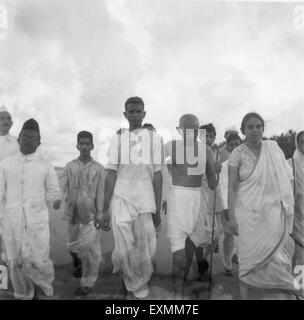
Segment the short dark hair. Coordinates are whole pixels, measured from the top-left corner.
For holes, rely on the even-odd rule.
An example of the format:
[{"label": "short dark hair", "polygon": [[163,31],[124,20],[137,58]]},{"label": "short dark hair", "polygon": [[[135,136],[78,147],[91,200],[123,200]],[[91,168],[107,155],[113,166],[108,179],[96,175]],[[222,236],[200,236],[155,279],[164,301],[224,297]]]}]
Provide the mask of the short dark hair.
[{"label": "short dark hair", "polygon": [[241,139],[238,134],[234,133],[231,133],[227,136],[226,141],[227,146],[231,141],[236,140],[242,141],[241,140]]},{"label": "short dark hair", "polygon": [[125,111],[127,108],[128,104],[141,104],[144,108],[144,101],[139,97],[131,97],[127,99],[125,103]]},{"label": "short dark hair", "polygon": [[215,137],[216,135],[216,130],[213,124],[212,123],[208,123],[210,124],[203,125],[198,128],[200,129],[204,129],[208,132],[210,133],[214,133]]},{"label": "short dark hair", "polygon": [[77,143],[79,143],[79,140],[82,138],[86,138],[90,139],[92,144],[93,144],[93,137],[92,133],[91,133],[87,131],[82,131],[78,133],[77,138]]},{"label": "short dark hair", "polygon": [[243,135],[245,135],[245,129],[247,121],[251,118],[255,118],[261,121],[262,122],[263,130],[264,128],[264,120],[259,114],[254,112],[249,112],[251,113],[247,113],[243,118],[241,123],[241,127],[240,129]]}]

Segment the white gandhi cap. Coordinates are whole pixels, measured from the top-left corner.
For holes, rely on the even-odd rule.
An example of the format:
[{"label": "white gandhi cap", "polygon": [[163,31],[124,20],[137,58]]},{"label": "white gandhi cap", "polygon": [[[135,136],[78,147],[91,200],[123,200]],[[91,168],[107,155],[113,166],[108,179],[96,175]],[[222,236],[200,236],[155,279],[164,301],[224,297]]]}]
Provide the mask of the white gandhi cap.
[{"label": "white gandhi cap", "polygon": [[9,113],[9,112],[6,107],[6,106],[2,104],[0,107],[0,112],[5,112]]},{"label": "white gandhi cap", "polygon": [[227,127],[225,130],[225,134],[228,132],[233,131],[238,132],[237,128],[233,125],[234,126]]}]

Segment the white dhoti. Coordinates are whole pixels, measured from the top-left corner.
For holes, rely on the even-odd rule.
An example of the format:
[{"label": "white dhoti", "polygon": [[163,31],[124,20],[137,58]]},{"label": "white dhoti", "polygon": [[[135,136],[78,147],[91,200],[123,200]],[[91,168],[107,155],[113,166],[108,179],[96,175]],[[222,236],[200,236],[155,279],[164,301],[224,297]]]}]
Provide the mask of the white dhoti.
[{"label": "white dhoti", "polygon": [[172,252],[185,249],[185,242],[187,237],[189,237],[197,247],[203,242],[206,235],[205,232],[204,218],[201,209],[201,195],[200,188],[191,188],[179,186],[171,186],[168,201],[168,218],[167,235],[170,240]]},{"label": "white dhoti", "polygon": [[14,298],[24,300],[32,300],[35,294],[35,289],[34,285],[37,285],[43,292],[47,296],[53,296],[53,289],[52,285],[54,278],[54,271],[52,262],[48,258],[47,260],[36,265],[32,262],[20,263],[17,261],[9,261],[9,268],[10,276],[14,289]]},{"label": "white dhoti", "polygon": [[[220,235],[221,229],[220,216],[218,213],[222,211],[222,207],[220,202],[220,198],[219,189],[216,190],[216,193],[210,189],[206,184],[203,184],[200,189],[201,195],[201,210],[204,217],[205,232],[205,236],[199,246],[205,248],[211,245],[212,241],[212,231],[214,228],[213,236],[213,240],[218,239]],[[216,200],[215,205],[216,209],[214,213],[214,200],[216,196]],[[213,215],[215,214],[214,221],[213,225]]]},{"label": "white dhoti", "polygon": [[114,273],[122,271],[123,275],[123,279],[126,286],[127,290],[133,292],[136,297],[143,298],[149,294],[149,288],[147,284],[151,277],[153,270],[152,260],[156,251],[156,239],[155,230],[152,218],[152,213],[141,213],[129,202],[119,197],[114,195],[111,202],[111,213],[113,232],[115,243],[115,247],[112,256],[112,260],[114,267]]},{"label": "white dhoti", "polygon": [[94,225],[94,221],[92,221],[88,224],[83,224],[79,223],[72,227],[70,231],[70,238],[68,244],[68,250],[77,254],[82,263],[82,275],[80,283],[81,287],[93,287],[98,277],[99,271],[99,267],[101,260],[101,251],[100,232],[96,229]]},{"label": "white dhoti", "polygon": [[[10,249],[8,252],[7,260],[9,268],[10,276],[14,290],[14,295],[15,299],[30,300],[35,296],[35,286],[39,287],[46,296],[53,296],[53,289],[52,285],[54,278],[54,269],[53,264],[49,257],[49,246],[46,244],[50,234],[46,234],[46,237],[39,237],[39,235],[31,230],[27,232],[24,232],[21,239],[20,251],[17,258],[13,258],[10,254]],[[9,241],[5,243],[9,245]]]},{"label": "white dhoti", "polygon": [[36,153],[28,155],[22,155],[21,153],[5,159],[0,163],[0,198],[3,202],[2,223],[1,236],[5,254],[6,261],[9,267],[10,275],[14,289],[14,294],[17,299],[32,299],[35,292],[35,286],[37,286],[43,291],[46,296],[53,296],[53,291],[52,284],[54,277],[54,270],[52,262],[49,257],[50,249],[49,212],[47,205],[47,200],[51,202],[60,198],[58,179],[55,171],[50,162]]}]

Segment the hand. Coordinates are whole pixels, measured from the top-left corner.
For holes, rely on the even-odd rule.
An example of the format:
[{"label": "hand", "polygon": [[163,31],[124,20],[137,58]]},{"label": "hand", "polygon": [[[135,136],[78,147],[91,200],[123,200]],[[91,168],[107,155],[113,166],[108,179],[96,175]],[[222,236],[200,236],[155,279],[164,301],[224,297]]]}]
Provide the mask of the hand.
[{"label": "hand", "polygon": [[109,231],[110,229],[110,216],[108,211],[106,212],[105,213],[104,211],[103,216],[101,220],[101,228],[105,231]]},{"label": "hand", "polygon": [[99,219],[95,218],[94,223],[94,225],[96,229],[100,229],[102,225],[102,221]]},{"label": "hand", "polygon": [[232,234],[238,236],[239,234],[238,229],[238,225],[235,217],[231,217],[230,219],[229,217],[229,227]]},{"label": "hand", "polygon": [[153,214],[152,213],[152,218],[155,228],[158,228],[161,223],[160,213],[161,212],[157,211]]},{"label": "hand", "polygon": [[53,206],[54,209],[57,210],[60,208],[61,204],[61,200],[59,199],[58,199],[54,201]]}]

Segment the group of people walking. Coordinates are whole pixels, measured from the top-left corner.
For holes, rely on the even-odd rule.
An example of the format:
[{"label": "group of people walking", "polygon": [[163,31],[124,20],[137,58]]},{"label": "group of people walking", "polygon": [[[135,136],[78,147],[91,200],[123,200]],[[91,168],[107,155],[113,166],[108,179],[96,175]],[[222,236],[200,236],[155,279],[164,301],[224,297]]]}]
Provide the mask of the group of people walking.
[{"label": "group of people walking", "polygon": [[[109,143],[108,163],[104,166],[92,158],[91,153],[94,147],[93,136],[88,130],[77,133],[77,148],[80,156],[66,165],[62,174],[58,177],[51,163],[40,150],[40,125],[32,118],[23,124],[18,139],[8,134],[12,124],[11,115],[5,107],[0,107],[0,220],[0,237],[2,261],[8,266],[11,281],[16,299],[33,299],[53,296],[54,267],[49,255],[50,251],[49,218],[48,204],[57,210],[64,205],[64,218],[68,224],[68,238],[67,247],[73,259],[73,275],[81,280],[75,295],[87,295],[93,287],[98,277],[101,258],[101,231],[113,230],[114,246],[112,257],[114,272],[121,272],[122,278],[121,297],[126,297],[129,291],[138,299],[149,297],[149,282],[153,273],[153,261],[156,250],[158,229],[161,224],[162,207],[166,207],[167,233],[172,253],[172,298],[184,299],[188,275],[195,255],[197,263],[200,282],[208,279],[208,258],[220,245],[225,275],[233,276],[232,260],[237,256],[242,299],[259,298],[288,299],[294,297],[303,298],[303,288],[294,285],[293,266],[304,264],[304,130],[296,135],[296,150],[293,158],[287,161],[282,151],[274,140],[263,140],[264,120],[258,113],[246,113],[241,123],[241,133],[246,137],[242,142],[237,129],[231,128],[225,132],[226,144],[220,149],[212,147],[217,133],[212,124],[200,125],[198,118],[192,114],[186,114],[180,117],[177,129],[180,137],[165,144],[153,126],[143,123],[146,114],[144,102],[140,97],[130,97],[125,104],[124,115],[129,124],[129,128],[119,130]],[[163,199],[163,189],[164,181],[169,187],[167,199]],[[218,245],[222,233],[223,244]]]}]

